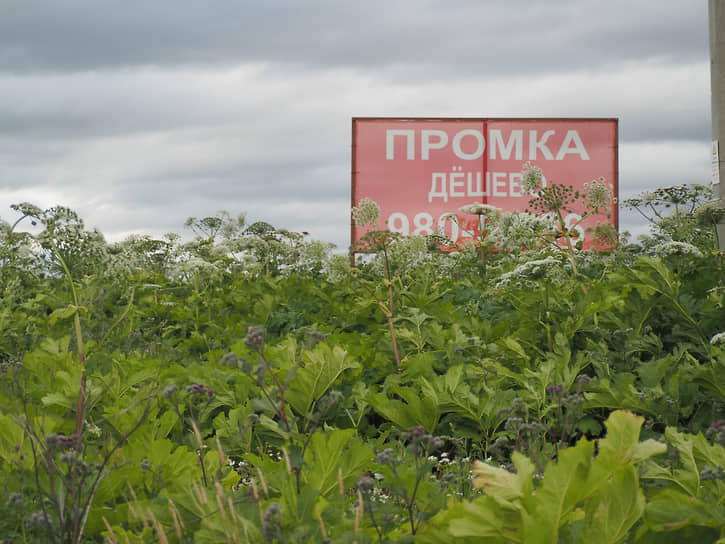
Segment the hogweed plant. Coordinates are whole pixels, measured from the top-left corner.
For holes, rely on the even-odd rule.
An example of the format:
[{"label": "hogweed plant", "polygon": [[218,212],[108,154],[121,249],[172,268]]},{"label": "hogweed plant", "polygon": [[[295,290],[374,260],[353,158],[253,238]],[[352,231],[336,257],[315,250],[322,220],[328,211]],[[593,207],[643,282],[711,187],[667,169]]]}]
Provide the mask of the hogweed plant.
[{"label": "hogweed plant", "polygon": [[661,240],[686,241],[691,241],[695,238],[699,239],[706,238],[713,235],[713,224],[709,221],[705,233],[700,231],[695,212],[713,198],[713,191],[712,186],[693,184],[691,185],[677,185],[659,188],[652,191],[646,191],[632,198],[624,200],[623,205],[627,208],[635,210],[648,221],[657,238]]},{"label": "hogweed plant", "polygon": [[[397,235],[389,230],[368,230],[359,241],[353,249],[377,253],[382,259],[384,276],[383,285],[387,290],[387,302],[377,295],[376,290],[361,279],[351,270],[351,276],[362,285],[374,299],[377,305],[385,315],[388,322],[395,362],[398,373],[402,373],[402,364],[395,333],[394,320],[395,309],[394,304],[394,281],[397,275],[392,269],[390,255],[390,244],[396,239]],[[380,207],[371,199],[365,198],[360,201],[358,206],[352,209],[352,219],[358,227],[368,229],[377,225],[380,214]]]},{"label": "hogweed plant", "polygon": [[551,229],[551,222],[548,216],[539,216],[524,212],[514,211],[510,212],[503,212],[497,215],[491,225],[489,235],[497,250],[503,251],[514,257],[519,257],[527,252],[542,249],[542,237],[546,231]]},{"label": "hogweed plant", "polygon": [[[553,218],[554,228],[543,238],[554,247],[560,248],[559,243],[562,239],[565,245],[562,249],[570,260],[574,274],[579,275],[575,257],[575,248],[581,248],[583,240],[581,240],[581,223],[590,216],[605,213],[610,218],[612,205],[617,202],[613,192],[613,188],[602,176],[584,184],[584,191],[575,190],[573,186],[548,182],[544,184],[542,169],[527,162],[523,166],[521,186],[525,192],[533,195],[529,202],[530,209],[541,215],[548,214]],[[574,210],[583,206],[585,210],[582,214]]]},{"label": "hogweed plant", "polygon": [[[59,318],[64,319],[73,318],[73,328],[76,340],[78,361],[81,368],[81,377],[76,418],[76,436],[77,444],[76,449],[80,449],[80,445],[86,392],[85,354],[80,317],[80,312],[87,312],[86,308],[80,305],[73,274],[67,263],[67,259],[79,250],[67,234],[70,229],[78,236],[78,231],[82,230],[82,223],[75,213],[65,208],[54,208],[44,211],[28,202],[10,206],[14,210],[18,211],[23,215],[14,223],[13,228],[21,221],[26,218],[30,218],[33,224],[41,223],[46,227],[39,237],[44,247],[49,249],[59,265],[68,282],[73,302],[65,308],[52,313],[50,319],[51,324]],[[69,229],[68,224],[73,226]]]},{"label": "hogweed plant", "polygon": [[490,235],[490,230],[492,225],[503,211],[499,208],[486,204],[475,202],[475,203],[461,207],[459,211],[467,214],[471,214],[477,217],[477,226],[478,236],[475,240],[475,246],[480,256],[480,262],[482,269],[482,277],[486,275],[488,256],[495,244],[493,239]]}]

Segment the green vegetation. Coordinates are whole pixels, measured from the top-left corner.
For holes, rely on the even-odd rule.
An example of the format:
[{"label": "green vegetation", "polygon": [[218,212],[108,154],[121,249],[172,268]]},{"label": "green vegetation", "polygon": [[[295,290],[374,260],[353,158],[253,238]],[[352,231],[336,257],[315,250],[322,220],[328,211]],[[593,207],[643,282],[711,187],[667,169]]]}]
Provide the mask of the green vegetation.
[{"label": "green vegetation", "polygon": [[[4,542],[230,542],[234,543],[521,542],[725,542],[725,281],[711,226],[695,207],[674,206],[677,216],[653,216],[654,237],[641,246],[614,239],[600,252],[577,250],[578,230],[559,221],[568,193],[551,185],[540,199],[554,215],[550,228],[524,214],[503,214],[482,206],[471,210],[488,229],[474,243],[456,252],[437,253],[441,238],[398,238],[387,232],[370,231],[362,243],[378,253],[351,270],[348,256],[332,254],[329,244],[305,240],[305,236],[225,214],[186,222],[195,239],[136,237],[110,245],[69,209],[17,205],[12,223],[0,223],[0,539]],[[369,203],[355,218],[369,225],[376,208]],[[40,233],[32,236],[22,229],[33,221]]]}]

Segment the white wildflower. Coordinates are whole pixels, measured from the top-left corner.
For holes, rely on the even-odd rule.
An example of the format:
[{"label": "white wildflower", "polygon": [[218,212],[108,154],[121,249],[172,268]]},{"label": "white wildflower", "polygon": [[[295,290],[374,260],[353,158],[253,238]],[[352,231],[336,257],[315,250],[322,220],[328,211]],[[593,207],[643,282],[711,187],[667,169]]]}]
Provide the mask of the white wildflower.
[{"label": "white wildflower", "polygon": [[460,207],[459,210],[461,212],[476,215],[480,215],[493,216],[501,213],[501,209],[491,205],[474,202],[474,203]]},{"label": "white wildflower", "polygon": [[220,272],[219,268],[214,264],[196,256],[191,256],[175,264],[172,270],[172,277],[181,277],[187,279],[198,274],[204,274],[213,277],[219,274]]},{"label": "white wildflower", "polygon": [[560,261],[552,256],[543,259],[533,260],[525,262],[519,265],[511,271],[501,275],[495,287],[502,287],[513,283],[518,284],[528,282],[546,277],[551,270],[560,266]]},{"label": "white wildflower", "polygon": [[338,253],[334,253],[329,255],[325,262],[324,271],[329,281],[336,282],[343,281],[347,276],[347,274],[350,269],[350,257],[347,255]]},{"label": "white wildflower", "polygon": [[720,344],[725,343],[725,331],[724,331],[714,335],[710,340],[710,344],[712,345],[716,345]]},{"label": "white wildflower", "polygon": [[659,244],[653,247],[651,251],[656,255],[662,257],[662,256],[675,255],[698,257],[702,257],[703,255],[701,251],[695,246],[686,242],[672,241],[668,241]]},{"label": "white wildflower", "polygon": [[504,212],[493,219],[489,231],[489,236],[500,249],[515,251],[524,248],[531,248],[541,245],[541,238],[543,234],[554,229],[553,218],[547,214],[540,216],[528,213],[514,211],[516,212]]},{"label": "white wildflower", "polygon": [[[387,252],[387,258],[391,269],[398,271],[408,270],[430,260],[426,238],[419,235],[412,235],[407,237],[393,240],[388,247]],[[377,273],[382,275],[384,271],[384,260],[382,255],[378,253],[370,262],[371,269]]]},{"label": "white wildflower", "polygon": [[601,177],[591,181],[588,185],[586,193],[586,201],[589,207],[596,210],[600,208],[605,208],[610,206],[614,200],[613,191],[613,187],[606,182],[605,178]]},{"label": "white wildflower", "polygon": [[353,220],[357,226],[363,227],[364,226],[376,226],[380,215],[380,208],[376,202],[368,198],[365,198],[360,201],[358,206],[352,208],[352,214]]},{"label": "white wildflower", "polygon": [[528,161],[523,165],[521,185],[525,193],[537,193],[542,189],[543,181],[543,173],[542,169],[533,165]]}]

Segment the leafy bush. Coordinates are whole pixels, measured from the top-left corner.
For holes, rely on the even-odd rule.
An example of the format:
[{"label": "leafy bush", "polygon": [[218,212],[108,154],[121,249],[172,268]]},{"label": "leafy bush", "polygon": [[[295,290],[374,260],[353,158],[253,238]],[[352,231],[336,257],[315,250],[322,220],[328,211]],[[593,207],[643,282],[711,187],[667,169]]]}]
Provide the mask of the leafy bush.
[{"label": "leafy bush", "polygon": [[647,248],[619,246],[608,252],[579,251],[574,244],[555,247],[545,244],[526,252],[487,249],[482,261],[480,243],[457,253],[429,253],[426,239],[397,240],[384,232],[367,237],[381,254],[352,270],[324,244],[227,214],[188,222],[197,239],[136,237],[109,247],[99,235],[85,231],[78,216],[63,211],[60,227],[47,228],[58,214],[22,204],[21,219],[38,221],[44,235],[16,232],[21,222],[3,229],[0,364],[0,539],[34,542],[472,542],[716,542],[725,533],[725,347],[725,292],[721,255],[706,251],[646,255]]}]

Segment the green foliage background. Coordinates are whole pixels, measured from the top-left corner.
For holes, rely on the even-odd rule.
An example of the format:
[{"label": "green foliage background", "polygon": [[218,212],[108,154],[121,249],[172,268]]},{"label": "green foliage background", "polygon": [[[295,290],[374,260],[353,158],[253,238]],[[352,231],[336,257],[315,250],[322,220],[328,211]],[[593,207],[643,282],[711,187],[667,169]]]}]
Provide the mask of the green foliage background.
[{"label": "green foliage background", "polygon": [[[136,237],[110,246],[72,211],[19,205],[16,225],[2,225],[0,320],[0,536],[6,542],[670,542],[725,542],[725,290],[723,256],[701,232],[699,247],[619,244],[609,251],[575,253],[576,264],[553,248],[525,252],[491,251],[482,266],[479,247],[454,253],[430,253],[425,240],[387,240],[387,253],[350,270],[347,256],[331,254],[328,244],[306,241],[304,236],[226,214],[187,222],[196,239]],[[35,236],[21,232],[22,221],[35,221],[43,232]],[[710,228],[690,221],[688,229]]]}]

